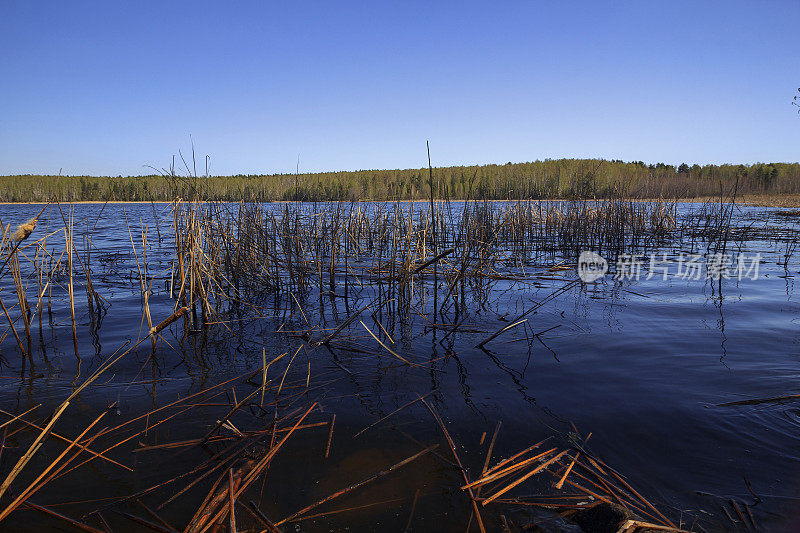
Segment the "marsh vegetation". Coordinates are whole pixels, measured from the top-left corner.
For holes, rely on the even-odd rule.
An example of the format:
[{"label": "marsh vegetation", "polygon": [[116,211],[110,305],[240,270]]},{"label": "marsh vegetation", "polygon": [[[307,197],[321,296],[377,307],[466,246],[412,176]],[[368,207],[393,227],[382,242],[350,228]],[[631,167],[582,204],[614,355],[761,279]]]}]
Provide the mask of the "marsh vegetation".
[{"label": "marsh vegetation", "polygon": [[[393,530],[526,530],[596,526],[592,513],[614,508],[628,532],[656,525],[664,531],[760,527],[778,521],[783,508],[763,494],[764,479],[738,484],[693,486],[709,495],[702,503],[686,494],[676,456],[665,449],[658,467],[631,459],[643,453],[645,420],[610,423],[602,402],[617,408],[636,395],[643,406],[661,404],[665,388],[640,389],[638,366],[611,380],[606,372],[621,372],[654,345],[638,335],[653,325],[636,326],[631,345],[619,345],[615,335],[583,336],[596,324],[594,301],[614,331],[618,305],[637,306],[675,296],[656,286],[634,287],[609,278],[590,287],[575,277],[575,262],[581,250],[594,250],[611,261],[620,254],[713,253],[755,246],[769,256],[788,287],[795,272],[796,219],[738,207],[731,191],[716,201],[687,207],[674,199],[642,201],[620,193],[609,199],[490,201],[486,199],[415,202],[223,202],[212,200],[203,178],[166,176],[169,184],[182,187],[181,199],[162,204],[15,206],[2,215],[2,355],[4,388],[0,520],[18,530],[55,526],[93,531],[270,531],[381,527]],[[724,294],[740,289],[734,282],[701,282],[725,335]],[[594,346],[602,346],[605,363],[581,357]],[[665,488],[648,474],[678,471]],[[728,389],[711,387],[696,392],[715,397]],[[31,219],[16,229],[8,218]],[[710,444],[698,443],[701,454],[710,453]],[[688,328],[701,345],[708,339]],[[720,362],[735,364],[726,351]],[[597,408],[576,407],[587,400]]]}]

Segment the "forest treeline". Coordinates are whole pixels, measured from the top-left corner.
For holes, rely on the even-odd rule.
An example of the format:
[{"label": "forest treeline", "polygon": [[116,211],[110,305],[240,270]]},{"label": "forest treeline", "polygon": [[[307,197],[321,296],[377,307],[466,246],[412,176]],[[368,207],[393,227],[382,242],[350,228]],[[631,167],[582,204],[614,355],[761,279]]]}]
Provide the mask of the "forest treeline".
[{"label": "forest treeline", "polygon": [[[760,163],[748,165],[674,165],[587,159],[559,159],[520,163],[443,167],[433,169],[434,194],[438,198],[467,199],[517,199],[613,197],[622,195],[637,198],[685,198],[725,194],[770,193],[800,193],[800,163]],[[201,177],[195,181],[203,198],[236,201],[311,200],[366,200],[425,199],[430,197],[429,169],[422,168],[399,170],[367,170],[300,174],[244,175]],[[167,175],[115,177],[26,175],[0,176],[0,202],[46,201],[56,197],[61,201],[169,201],[184,194],[186,178]]]}]

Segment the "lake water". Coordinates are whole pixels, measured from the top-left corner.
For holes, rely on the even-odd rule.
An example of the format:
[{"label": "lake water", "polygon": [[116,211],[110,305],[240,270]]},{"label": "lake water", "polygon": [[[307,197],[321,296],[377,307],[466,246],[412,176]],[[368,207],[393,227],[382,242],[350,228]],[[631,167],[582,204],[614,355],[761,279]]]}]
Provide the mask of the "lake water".
[{"label": "lake water", "polygon": [[[310,381],[312,389],[281,408],[287,412],[300,407],[299,400],[320,402],[313,423],[336,418],[329,459],[324,457],[328,427],[310,428],[288,442],[252,495],[275,521],[420,451],[420,444],[442,443],[441,455],[449,453],[429,412],[418,401],[355,438],[361,429],[424,394],[443,418],[468,470],[480,470],[493,429],[502,420],[494,457],[503,458],[545,438],[578,431],[591,449],[674,521],[712,531],[742,530],[728,500],[748,504],[759,527],[766,531],[800,530],[800,399],[725,406],[727,402],[800,394],[800,305],[794,282],[800,268],[797,254],[783,266],[784,242],[770,242],[767,230],[757,239],[734,244],[729,252],[751,259],[760,253],[757,279],[696,279],[679,275],[679,253],[700,254],[704,248],[676,242],[662,250],[668,254],[667,274],[649,275],[649,251],[639,279],[616,279],[612,272],[596,283],[577,285],[544,304],[527,322],[479,349],[474,346],[530,307],[577,277],[574,268],[551,271],[547,265],[526,265],[524,280],[491,283],[481,302],[472,300],[460,332],[442,339],[446,332],[425,327],[430,317],[413,316],[409,325],[385,323],[400,356],[426,365],[407,366],[385,352],[378,358],[362,348],[381,351],[356,320],[344,347],[301,351],[286,374],[287,385]],[[147,263],[147,277],[154,279],[150,308],[155,324],[173,312],[175,303],[169,297],[172,221],[169,204],[75,204],[75,245],[82,250],[81,234],[90,226],[94,246],[89,259],[94,287],[109,303],[99,328],[92,329],[82,280],[75,278],[79,357],[75,356],[63,275],[51,295],[52,325],[45,314],[40,340],[37,317],[33,319],[33,365],[24,364],[14,336],[3,326],[0,409],[16,415],[43,403],[27,419],[39,423],[87,376],[120,347],[145,335],[139,270]],[[308,322],[332,329],[348,315],[342,304],[311,298],[303,302],[304,315],[287,312],[285,303],[233,317],[207,334],[166,336],[153,356],[148,341],[118,363],[74,403],[55,431],[72,438],[103,410],[117,402],[101,425],[113,426],[215,384],[251,372],[286,351],[289,358],[304,341],[292,334]],[[33,501],[74,517],[190,469],[211,455],[206,447],[133,451],[143,446],[203,437],[228,410],[232,395],[248,395],[253,388],[225,386],[221,395],[108,453],[133,471],[96,461],[38,492]],[[312,512],[370,506],[294,523],[288,528],[305,531],[364,530],[403,531],[413,508],[412,531],[464,530],[471,511],[457,471],[430,455]],[[737,209],[735,224],[781,227],[784,235],[796,231],[799,218],[775,215],[775,208]],[[159,511],[169,521],[183,527],[209,488],[209,484]],[[29,509],[21,509],[6,522],[14,531],[37,531],[66,524]],[[33,438],[31,432],[10,436],[2,461],[5,474]],[[41,205],[2,205],[1,222],[14,225],[36,215]],[[30,240],[63,228],[62,214],[51,205]],[[116,531],[137,530],[138,525],[109,511],[104,512]],[[0,282],[5,306],[15,303],[14,286],[7,271]],[[63,251],[63,229],[47,238],[48,250]],[[233,424],[252,424],[253,412],[232,417]],[[28,277],[28,300],[35,306],[36,280]],[[496,528],[498,513],[486,507],[486,520]],[[518,509],[509,515],[524,524],[527,511]],[[146,225],[149,245],[143,258],[142,228]],[[41,457],[52,457],[62,448],[53,444]],[[154,506],[172,494],[168,491],[153,497]],[[36,252],[33,246],[21,250],[31,258]],[[545,331],[538,342],[530,334]],[[354,310],[365,303],[347,302]]]}]

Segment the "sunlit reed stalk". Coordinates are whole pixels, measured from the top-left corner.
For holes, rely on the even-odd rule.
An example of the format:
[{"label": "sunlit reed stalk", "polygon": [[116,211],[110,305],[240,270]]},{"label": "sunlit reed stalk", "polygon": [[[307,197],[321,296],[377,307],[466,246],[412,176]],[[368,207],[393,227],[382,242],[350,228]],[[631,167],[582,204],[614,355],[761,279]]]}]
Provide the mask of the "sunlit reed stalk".
[{"label": "sunlit reed stalk", "polygon": [[25,330],[27,345],[27,353],[32,354],[32,343],[30,327],[30,312],[20,271],[19,256],[16,252],[12,257],[10,264],[10,269],[15,286],[19,309]]},{"label": "sunlit reed stalk", "polygon": [[68,270],[68,290],[70,309],[70,316],[72,329],[74,353],[76,358],[80,360],[78,349],[77,332],[77,327],[75,311],[74,290],[74,234],[73,209],[70,205],[69,221],[65,229],[65,233],[67,250]]},{"label": "sunlit reed stalk", "polygon": [[0,298],[0,307],[2,307],[5,316],[9,324],[9,326],[16,340],[19,350],[23,357],[25,357],[29,355],[23,345],[14,325],[14,322],[11,318],[10,314],[8,310],[4,304],[1,295]]}]

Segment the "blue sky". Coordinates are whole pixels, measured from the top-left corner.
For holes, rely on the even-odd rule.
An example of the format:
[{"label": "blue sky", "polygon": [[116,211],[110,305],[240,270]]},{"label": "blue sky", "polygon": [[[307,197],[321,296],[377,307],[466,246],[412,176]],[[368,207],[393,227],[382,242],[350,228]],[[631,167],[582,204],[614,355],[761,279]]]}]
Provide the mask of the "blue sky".
[{"label": "blue sky", "polygon": [[696,163],[800,160],[800,116],[790,103],[800,84],[800,2],[478,2],[128,2],[31,2],[0,0],[0,174],[44,173],[121,175],[149,173],[143,165],[167,166],[177,150],[190,151],[190,134],[200,155],[210,154],[212,174],[294,172],[299,153],[301,171],[420,167],[426,164],[425,141],[430,140],[434,165],[468,164],[573,157]]}]

